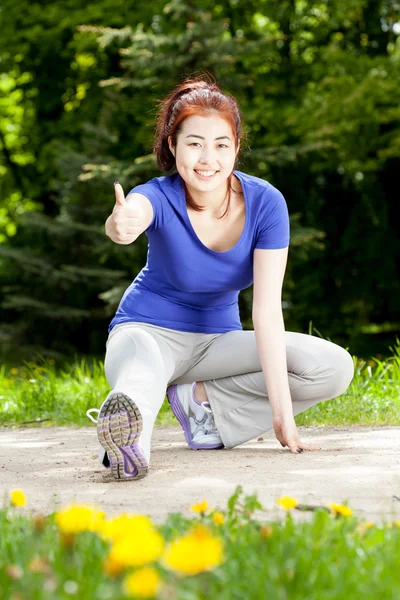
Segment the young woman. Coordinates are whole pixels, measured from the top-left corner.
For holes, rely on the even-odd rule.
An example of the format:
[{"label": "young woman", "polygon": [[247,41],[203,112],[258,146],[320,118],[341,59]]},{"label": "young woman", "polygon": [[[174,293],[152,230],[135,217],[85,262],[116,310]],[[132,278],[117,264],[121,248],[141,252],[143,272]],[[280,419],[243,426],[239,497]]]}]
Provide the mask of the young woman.
[{"label": "young woman", "polygon": [[[223,93],[217,85],[200,79],[186,80],[165,99],[160,108],[154,149],[160,169],[175,172],[134,187],[125,199],[122,187],[115,182],[115,207],[106,222],[106,233],[114,243],[131,244],[144,231],[149,241],[146,265],[125,292],[109,328],[105,362],[106,377],[112,389],[98,412],[97,429],[102,453],[100,459],[116,479],[139,479],[147,474],[150,461],[150,444],[154,423],[166,393],[173,411],[183,428],[188,446],[197,449],[232,448],[258,436],[273,427],[277,440],[295,454],[320,448],[301,442],[293,416],[320,402],[345,393],[354,374],[353,360],[348,352],[334,343],[309,335],[285,331],[281,303],[281,294],[288,253],[289,221],[285,198],[271,183],[235,169],[241,139],[241,119],[235,99]],[[238,305],[238,293],[253,284],[252,317],[255,331],[242,329]]]}]

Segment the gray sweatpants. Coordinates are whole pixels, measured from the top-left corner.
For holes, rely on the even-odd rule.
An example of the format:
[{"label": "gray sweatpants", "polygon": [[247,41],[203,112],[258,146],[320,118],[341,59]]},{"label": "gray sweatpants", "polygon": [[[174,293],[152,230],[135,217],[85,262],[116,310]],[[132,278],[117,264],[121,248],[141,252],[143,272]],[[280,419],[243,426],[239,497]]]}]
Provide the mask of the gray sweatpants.
[{"label": "gray sweatpants", "polygon": [[[124,392],[135,401],[143,416],[143,430],[140,442],[146,456],[150,461],[150,445],[154,422],[163,403],[168,385],[202,381],[213,413],[216,426],[225,448],[231,448],[257,437],[272,427],[272,414],[257,349],[255,334],[253,330],[237,330],[224,333],[212,334],[184,332],[140,322],[131,322],[115,326],[111,331],[106,344],[105,374],[112,391]],[[339,396],[346,391],[354,375],[353,359],[345,349],[331,342],[311,335],[286,331],[287,366],[294,416],[319,402]]]}]

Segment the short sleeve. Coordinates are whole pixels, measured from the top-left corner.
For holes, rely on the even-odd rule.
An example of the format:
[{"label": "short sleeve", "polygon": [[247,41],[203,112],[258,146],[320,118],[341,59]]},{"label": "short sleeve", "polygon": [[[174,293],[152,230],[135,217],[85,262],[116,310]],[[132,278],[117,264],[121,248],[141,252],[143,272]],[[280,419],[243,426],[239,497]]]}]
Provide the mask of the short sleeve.
[{"label": "short sleeve", "polygon": [[165,224],[166,218],[166,206],[167,202],[164,194],[157,183],[156,178],[146,183],[137,186],[131,189],[128,195],[134,193],[139,193],[146,197],[151,203],[153,207],[153,220],[145,231],[153,231],[161,228]]},{"label": "short sleeve", "polygon": [[284,197],[281,192],[271,185],[261,197],[260,202],[262,203],[259,215],[255,248],[268,249],[278,249],[285,248],[289,245],[290,237],[290,225],[287,205]]}]

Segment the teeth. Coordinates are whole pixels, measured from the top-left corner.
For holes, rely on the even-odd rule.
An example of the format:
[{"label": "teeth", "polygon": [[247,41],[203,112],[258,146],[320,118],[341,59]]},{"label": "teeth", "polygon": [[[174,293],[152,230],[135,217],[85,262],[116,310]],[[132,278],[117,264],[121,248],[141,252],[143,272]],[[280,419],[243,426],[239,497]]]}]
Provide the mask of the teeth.
[{"label": "teeth", "polygon": [[215,174],[217,172],[215,171],[202,171],[196,170],[197,173],[203,176],[211,176]]}]

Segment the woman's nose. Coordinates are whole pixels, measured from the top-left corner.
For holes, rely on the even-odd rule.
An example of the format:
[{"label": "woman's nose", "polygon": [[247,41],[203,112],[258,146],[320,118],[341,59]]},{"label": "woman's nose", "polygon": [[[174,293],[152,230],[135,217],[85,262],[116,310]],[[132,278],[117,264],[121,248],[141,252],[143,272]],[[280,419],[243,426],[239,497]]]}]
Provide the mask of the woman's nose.
[{"label": "woman's nose", "polygon": [[200,162],[209,164],[207,163],[213,162],[214,158],[213,150],[205,148],[203,148],[201,153]]}]

